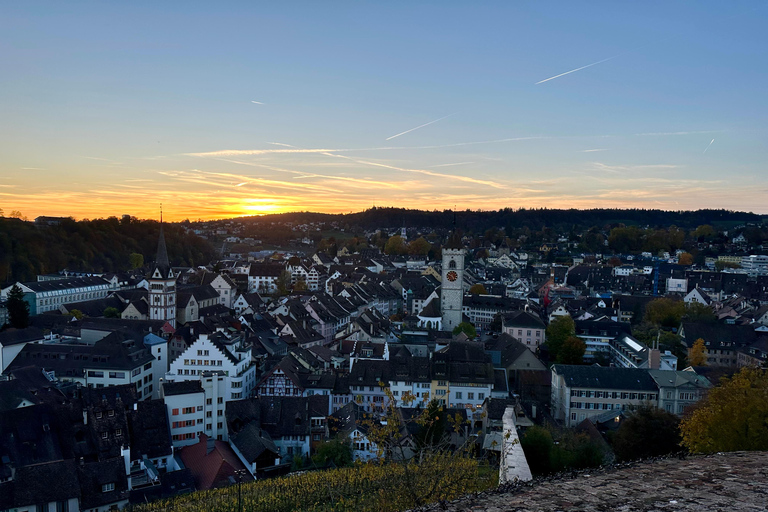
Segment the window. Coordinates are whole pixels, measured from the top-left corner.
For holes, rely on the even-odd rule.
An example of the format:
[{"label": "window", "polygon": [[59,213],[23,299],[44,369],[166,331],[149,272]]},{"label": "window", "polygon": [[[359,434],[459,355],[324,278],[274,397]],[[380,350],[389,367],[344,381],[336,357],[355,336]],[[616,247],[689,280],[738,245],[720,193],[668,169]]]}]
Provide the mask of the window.
[{"label": "window", "polygon": [[222,404],[223,402],[223,397],[218,397],[217,402],[218,404]]},{"label": "window", "polygon": [[179,414],[179,410],[178,408],[174,408],[173,410],[172,408],[172,415],[174,415],[174,416]]},{"label": "window", "polygon": [[456,399],[462,399],[462,392],[456,392],[455,395],[456,395]]},{"label": "window", "polygon": [[467,399],[470,400],[474,400],[474,393],[472,392],[468,392],[467,395]]},{"label": "window", "polygon": [[484,400],[484,393],[478,393],[478,400]]},{"label": "window", "polygon": [[151,369],[151,363],[146,363],[143,368],[145,372],[146,371]]},{"label": "window", "polygon": [[107,439],[108,437],[108,432],[104,431],[106,432],[102,432],[101,437],[103,439]]},{"label": "window", "polygon": [[115,435],[118,436],[122,436],[122,429],[119,429],[119,428],[115,430]]},{"label": "window", "polygon": [[104,493],[114,491],[115,487],[115,484],[113,483],[102,484],[102,492]]},{"label": "window", "polygon": [[[68,500],[64,500],[62,501],[57,501],[56,504],[56,512],[69,512],[69,502]],[[44,510],[46,509],[41,509]]]}]

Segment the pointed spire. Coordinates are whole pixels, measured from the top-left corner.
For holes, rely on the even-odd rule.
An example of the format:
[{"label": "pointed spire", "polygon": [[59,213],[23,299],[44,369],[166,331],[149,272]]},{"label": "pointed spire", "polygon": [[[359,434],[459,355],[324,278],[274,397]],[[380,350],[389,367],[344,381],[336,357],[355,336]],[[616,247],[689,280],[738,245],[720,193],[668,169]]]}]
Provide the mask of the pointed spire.
[{"label": "pointed spire", "polygon": [[160,270],[162,277],[165,278],[169,276],[170,272],[170,266],[164,234],[162,218],[162,206],[161,204],[160,215],[160,229],[157,254],[155,261],[155,268]]}]

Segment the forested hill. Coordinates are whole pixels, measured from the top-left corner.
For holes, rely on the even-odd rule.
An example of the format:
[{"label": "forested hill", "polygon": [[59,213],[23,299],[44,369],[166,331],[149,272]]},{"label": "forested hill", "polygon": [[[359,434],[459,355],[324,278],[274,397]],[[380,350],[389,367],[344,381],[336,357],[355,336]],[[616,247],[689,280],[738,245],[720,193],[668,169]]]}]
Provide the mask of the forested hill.
[{"label": "forested hill", "polygon": [[[52,273],[63,269],[98,272],[121,271],[131,269],[129,258],[132,253],[142,254],[147,263],[153,261],[156,255],[159,233],[159,223],[155,221],[141,221],[134,218],[121,220],[113,218],[86,221],[63,220],[59,226],[37,226],[33,223],[9,218],[0,218],[0,284],[19,281],[34,281],[37,274]],[[179,225],[165,224],[164,229],[170,261],[174,265],[189,265],[208,264],[215,256],[215,251],[209,242],[193,234],[187,234]]]},{"label": "forested hill", "polygon": [[[535,231],[545,227],[559,230],[582,229],[618,224],[634,225],[666,228],[672,225],[688,229],[707,224],[715,226],[751,222],[760,222],[763,216],[752,213],[723,210],[673,211],[636,209],[592,209],[588,210],[564,209],[507,209],[493,211],[456,211],[457,225],[464,230],[480,234],[490,228],[505,228],[509,231],[525,227]],[[399,208],[374,208],[362,212],[335,215],[305,212],[287,213],[240,219],[244,222],[284,222],[305,223],[322,221],[327,222],[336,222],[365,229],[405,226],[409,227],[448,228],[453,224],[454,213],[448,210],[440,211],[411,210]]]}]

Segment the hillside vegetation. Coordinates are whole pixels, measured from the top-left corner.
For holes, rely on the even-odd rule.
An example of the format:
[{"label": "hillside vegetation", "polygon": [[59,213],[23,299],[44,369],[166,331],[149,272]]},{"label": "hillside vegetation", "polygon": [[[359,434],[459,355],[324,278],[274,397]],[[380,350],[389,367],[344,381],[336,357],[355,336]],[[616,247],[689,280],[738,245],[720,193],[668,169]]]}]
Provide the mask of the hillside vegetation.
[{"label": "hillside vegetation", "polygon": [[436,488],[435,501],[454,499],[462,495],[489,489],[497,485],[497,471],[481,466],[474,460],[467,458],[447,458],[445,463],[455,465],[449,469],[454,475],[461,474],[464,478],[457,479],[444,473],[444,478],[434,478],[435,474],[431,471],[411,471],[405,483],[404,466],[399,464],[361,464],[353,467],[306,473],[274,479],[261,480],[236,486],[189,494],[132,507],[132,512],[290,512],[297,511],[320,512],[392,512],[410,509],[421,504],[413,502],[412,493],[404,492],[404,485],[408,485],[413,491],[426,495]]},{"label": "hillside vegetation", "polygon": [[[65,268],[74,271],[97,272],[124,271],[131,267],[129,258],[132,253],[141,253],[147,263],[155,259],[159,234],[159,223],[155,221],[141,221],[134,218],[121,220],[112,217],[105,219],[77,221],[69,219],[63,221],[57,226],[37,226],[33,223],[11,218],[0,218],[0,284],[35,280],[37,274],[53,273]],[[180,226],[165,224],[164,229],[170,261],[174,265],[189,265],[206,264],[215,257],[215,251],[207,241],[195,235],[187,234]]]}]

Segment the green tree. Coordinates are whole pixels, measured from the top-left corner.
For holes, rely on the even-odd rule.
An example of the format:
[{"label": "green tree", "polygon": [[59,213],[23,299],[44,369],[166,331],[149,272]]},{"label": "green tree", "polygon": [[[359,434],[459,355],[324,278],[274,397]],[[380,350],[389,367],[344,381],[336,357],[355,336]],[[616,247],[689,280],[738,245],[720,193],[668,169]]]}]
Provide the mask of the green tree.
[{"label": "green tree", "polygon": [[696,302],[687,303],[685,310],[685,318],[687,321],[701,323],[713,323],[717,321],[717,318],[713,311],[709,306]]},{"label": "green tree", "polygon": [[140,268],[144,266],[144,256],[139,253],[131,253],[129,257],[129,262],[132,269]]},{"label": "green tree", "polygon": [[419,255],[426,256],[429,252],[431,250],[432,246],[427,240],[422,237],[420,237],[408,243],[407,250],[408,254],[415,255]]},{"label": "green tree", "polygon": [[402,255],[407,254],[408,250],[406,245],[403,239],[398,235],[394,235],[388,239],[384,247],[384,252],[389,255]]},{"label": "green tree", "polygon": [[472,285],[469,290],[470,294],[475,295],[483,295],[487,294],[487,291],[483,284],[478,283],[473,285]]},{"label": "green tree", "polygon": [[318,466],[324,466],[331,462],[337,467],[342,467],[351,466],[353,462],[353,454],[350,440],[345,438],[337,437],[324,442],[317,447],[315,453],[312,457],[312,461]]},{"label": "green tree", "polygon": [[471,339],[474,339],[477,335],[476,328],[470,323],[466,322],[462,322],[454,328],[452,332],[453,335],[457,335],[463,332]]},{"label": "green tree", "polygon": [[734,269],[741,268],[741,265],[735,263],[719,260],[715,262],[715,269],[719,272],[725,269]]},{"label": "green tree", "polygon": [[692,452],[724,452],[748,450],[753,451],[768,451],[768,373],[765,369],[745,367],[731,377],[721,379],[720,384],[710,390],[689,416],[681,422],[682,444]]},{"label": "green tree", "polygon": [[694,231],[692,235],[696,240],[702,241],[711,240],[716,235],[715,231],[711,225],[705,224],[707,225],[699,225]]},{"label": "green tree", "polygon": [[666,298],[661,298],[653,300],[646,305],[644,320],[658,326],[673,328],[679,326],[682,318],[686,311],[686,305],[683,301]]},{"label": "green tree", "polygon": [[549,351],[551,360],[556,361],[559,353],[565,342],[568,338],[575,335],[575,324],[572,318],[567,315],[557,317],[549,323],[546,329],[546,345]]},{"label": "green tree", "polygon": [[689,362],[691,366],[706,366],[707,360],[707,351],[704,339],[698,338],[694,343],[691,348],[690,353]]},{"label": "green tree", "polygon": [[497,313],[494,317],[489,325],[489,330],[492,332],[501,332],[503,325],[503,316],[501,313]]},{"label": "green tree", "polygon": [[629,414],[628,418],[621,424],[613,439],[613,449],[618,461],[626,461],[663,455],[680,451],[680,444],[679,419],[674,415],[661,409],[651,406],[642,406]]},{"label": "green tree", "polygon": [[291,283],[291,273],[286,270],[281,272],[276,281],[276,292],[278,296],[283,296],[288,294],[290,289]]},{"label": "green tree", "polygon": [[120,311],[116,308],[112,307],[108,307],[104,309],[103,314],[105,318],[120,318]]},{"label": "green tree", "polygon": [[78,309],[73,309],[69,311],[69,314],[73,317],[78,320],[82,320],[85,316],[83,312]]},{"label": "green tree", "polygon": [[7,306],[10,326],[19,329],[26,328],[29,324],[30,308],[29,304],[24,299],[24,292],[17,284],[12,287],[7,296]]},{"label": "green tree", "polygon": [[554,445],[554,441],[549,430],[543,427],[535,425],[526,430],[520,441],[531,472],[536,476],[550,474],[550,458]]},{"label": "green tree", "polygon": [[569,336],[563,343],[558,352],[556,362],[560,364],[567,364],[574,365],[583,364],[583,359],[586,349],[586,343],[580,338],[576,336]]}]

